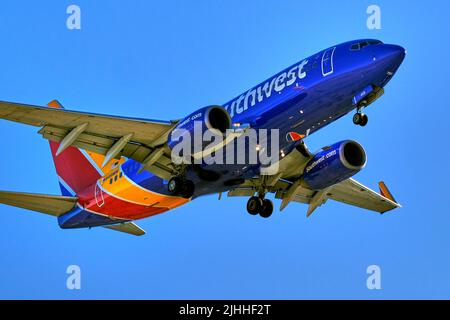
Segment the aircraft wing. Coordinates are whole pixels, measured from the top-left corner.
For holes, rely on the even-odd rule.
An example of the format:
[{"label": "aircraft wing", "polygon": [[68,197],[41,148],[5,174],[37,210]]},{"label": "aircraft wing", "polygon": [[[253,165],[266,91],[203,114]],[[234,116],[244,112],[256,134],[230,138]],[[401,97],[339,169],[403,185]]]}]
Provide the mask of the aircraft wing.
[{"label": "aircraft wing", "polygon": [[54,108],[37,106],[0,101],[0,118],[43,128],[39,132],[44,138],[53,141],[63,143],[86,150],[116,158],[122,155],[142,163],[146,169],[164,178],[170,177],[174,170],[170,157],[170,153],[162,148],[175,124],[175,122],[122,117],[90,113],[70,111],[60,108]]},{"label": "aircraft wing", "polygon": [[[324,204],[330,199],[376,212],[383,213],[401,207],[395,200],[383,182],[380,182],[380,194],[374,191],[353,179],[348,179],[325,190],[317,192],[283,179],[277,181],[274,185],[266,188],[267,191],[274,194],[276,198],[282,200],[281,210],[285,208],[290,202],[296,202],[310,205],[306,214],[309,216],[319,207]],[[244,184],[232,190],[228,194],[229,197],[242,196],[248,197],[254,195],[260,186],[261,182],[261,178],[255,178],[245,182]]]},{"label": "aircraft wing", "polygon": [[329,188],[317,192],[306,187],[301,182],[301,176],[307,163],[313,155],[308,149],[306,145],[302,143],[286,157],[279,162],[279,174],[274,176],[260,176],[245,181],[245,183],[228,192],[228,196],[242,196],[249,197],[261,190],[274,194],[276,199],[282,200],[280,210],[283,210],[289,203],[294,202],[308,204],[307,216],[309,216],[319,207],[324,204],[330,199],[347,204],[377,212],[382,213],[401,207],[395,200],[389,190],[383,182],[379,182],[380,194],[374,191],[353,179],[348,179]]}]

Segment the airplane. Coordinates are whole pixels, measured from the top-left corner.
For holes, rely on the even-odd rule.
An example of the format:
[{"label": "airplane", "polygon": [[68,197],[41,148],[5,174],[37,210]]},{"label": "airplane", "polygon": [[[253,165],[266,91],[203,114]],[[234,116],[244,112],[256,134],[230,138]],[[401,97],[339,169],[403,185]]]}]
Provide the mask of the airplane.
[{"label": "airplane", "polygon": [[[367,158],[364,148],[356,141],[348,140],[329,145],[313,154],[305,144],[305,138],[354,110],[353,123],[362,127],[368,125],[368,117],[363,111],[384,94],[384,89],[404,60],[406,52],[403,47],[372,39],[364,39],[346,42],[323,50],[285,69],[223,105],[214,105],[201,108],[181,120],[161,121],[65,110],[57,100],[50,101],[46,107],[0,101],[0,118],[38,127],[43,138],[49,141],[62,195],[49,195],[0,191],[0,203],[55,216],[62,229],[102,227],[139,236],[146,233],[133,221],[160,214],[183,205],[204,195],[227,193],[229,197],[248,197],[247,212],[268,219],[273,213],[273,202],[265,197],[270,194],[281,201],[280,211],[293,202],[306,204],[308,217],[329,199],[381,213],[401,207],[383,181],[379,183],[380,192],[374,191],[353,179],[354,175],[365,167]],[[213,129],[223,134],[229,129],[242,135],[249,129],[279,129],[278,172],[269,176],[261,170],[261,164],[175,164],[171,156],[171,134],[178,128],[192,129],[188,122],[194,118],[202,123],[204,128]]]}]

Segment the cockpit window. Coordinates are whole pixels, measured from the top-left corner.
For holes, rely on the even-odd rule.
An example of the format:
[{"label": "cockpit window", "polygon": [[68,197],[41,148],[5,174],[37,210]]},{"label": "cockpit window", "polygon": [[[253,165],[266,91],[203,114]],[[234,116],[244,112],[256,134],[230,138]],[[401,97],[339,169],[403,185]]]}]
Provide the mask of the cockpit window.
[{"label": "cockpit window", "polygon": [[369,45],[369,43],[367,42],[362,42],[361,41],[360,46],[361,49]]},{"label": "cockpit window", "polygon": [[360,50],[365,47],[370,45],[374,45],[383,44],[383,42],[378,40],[370,40],[366,41],[362,41],[358,43],[354,44],[350,47],[350,50],[355,51]]}]

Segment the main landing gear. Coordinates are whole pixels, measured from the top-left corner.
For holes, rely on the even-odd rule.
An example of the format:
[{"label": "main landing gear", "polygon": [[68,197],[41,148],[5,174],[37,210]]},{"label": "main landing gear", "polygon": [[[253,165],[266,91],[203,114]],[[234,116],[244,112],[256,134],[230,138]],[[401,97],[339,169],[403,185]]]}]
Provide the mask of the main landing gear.
[{"label": "main landing gear", "polygon": [[170,194],[176,196],[180,196],[188,199],[192,197],[194,193],[195,187],[195,186],[193,182],[189,180],[185,180],[179,177],[174,177],[169,180],[168,185],[167,187]]},{"label": "main landing gear", "polygon": [[364,107],[364,105],[360,105],[357,109],[357,113],[353,116],[353,123],[356,125],[358,125],[363,127],[367,125],[368,121],[368,116],[365,114],[361,112],[362,107]]},{"label": "main landing gear", "polygon": [[249,214],[254,215],[259,215],[264,218],[268,218],[272,215],[273,211],[273,205],[272,201],[268,199],[264,199],[264,197],[257,196],[253,196],[248,200],[247,205],[247,210]]}]

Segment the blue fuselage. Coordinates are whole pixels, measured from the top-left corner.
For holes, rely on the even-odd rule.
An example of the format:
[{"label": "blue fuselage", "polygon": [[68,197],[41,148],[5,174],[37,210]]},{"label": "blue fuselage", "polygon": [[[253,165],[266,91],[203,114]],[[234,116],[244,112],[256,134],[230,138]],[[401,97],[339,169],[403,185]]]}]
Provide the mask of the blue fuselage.
[{"label": "blue fuselage", "polygon": [[[385,44],[375,40],[356,40],[332,47],[311,56],[291,66],[233,99],[224,105],[231,116],[234,123],[245,123],[256,129],[279,129],[279,146],[283,155],[288,155],[300,142],[287,139],[287,134],[293,132],[307,136],[324,127],[357,108],[357,97],[370,88],[383,88],[393,76],[405,57],[405,49],[399,46]],[[205,179],[198,174],[198,168],[192,167],[187,170],[187,176],[196,184],[194,197],[228,190],[233,187],[231,182],[253,177],[259,173],[259,165],[224,165],[201,166],[201,170],[218,173],[210,179]],[[147,172],[137,174],[140,164],[130,160],[121,166],[126,174],[130,175],[144,187],[163,194],[167,193],[166,182]]]}]

